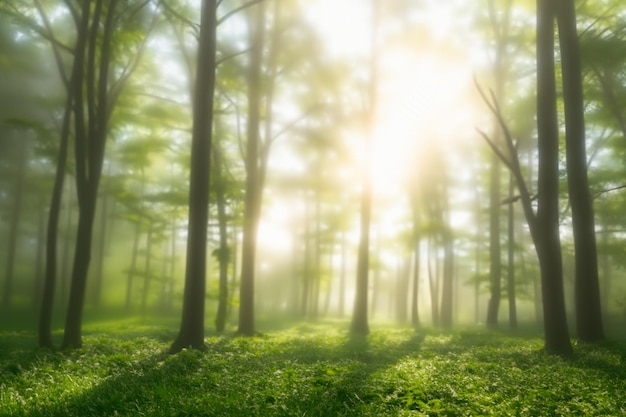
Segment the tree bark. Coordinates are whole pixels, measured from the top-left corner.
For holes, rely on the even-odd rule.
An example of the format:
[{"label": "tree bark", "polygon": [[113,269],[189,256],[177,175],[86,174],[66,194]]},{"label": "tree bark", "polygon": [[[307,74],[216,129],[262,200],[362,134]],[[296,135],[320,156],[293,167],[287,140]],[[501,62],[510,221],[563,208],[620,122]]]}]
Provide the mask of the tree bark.
[{"label": "tree bark", "polygon": [[586,342],[601,341],[604,337],[598,271],[597,251],[593,204],[588,183],[584,114],[584,102],[578,34],[576,27],[576,16],[574,0],[559,0],[556,9],[562,66],[563,94],[565,116],[566,138],[566,161],[568,181],[569,197],[572,213],[575,260],[575,299],[577,336],[579,340]]},{"label": "tree bark", "polygon": [[371,16],[372,17],[370,71],[369,92],[369,105],[367,119],[368,126],[364,145],[366,158],[361,199],[360,224],[360,239],[358,248],[356,278],[356,286],[354,306],[350,330],[353,335],[362,336],[369,334],[368,312],[369,270],[370,230],[372,203],[372,182],[370,170],[371,158],[371,150],[374,132],[378,83],[377,65],[378,57],[377,49],[378,23],[380,0],[371,0]]},{"label": "tree bark", "polygon": [[454,269],[454,249],[453,247],[454,241],[450,227],[446,225],[446,229],[442,238],[444,249],[443,274],[442,289],[440,323],[443,327],[449,328],[452,326],[453,316],[453,291]]},{"label": "tree bark", "polygon": [[416,237],[414,245],[415,245],[414,252],[414,266],[412,280],[411,305],[411,322],[412,326],[417,327],[420,325],[419,307],[418,302],[419,291],[420,269],[420,258],[421,254],[420,247],[420,241],[419,237]]},{"label": "tree bark", "polygon": [[[514,260],[515,254],[515,215],[513,201],[508,206],[508,231],[507,254],[508,269],[507,274],[507,287],[509,310],[509,326],[512,330],[517,328],[516,288],[515,277],[515,264]],[[509,177],[509,199],[513,198],[514,188],[514,178],[512,172]]]},{"label": "tree bark", "polygon": [[549,354],[570,355],[572,351],[567,324],[563,284],[563,274],[559,230],[559,169],[558,165],[559,157],[558,148],[559,144],[554,55],[554,5],[552,0],[537,0],[537,122],[539,151],[538,174],[538,206],[534,234],[534,238],[541,269],[542,294],[544,315],[545,349]]},{"label": "tree bark", "polygon": [[219,286],[218,307],[215,322],[217,332],[223,332],[225,328],[228,309],[228,267],[230,260],[230,251],[228,245],[228,238],[226,206],[225,186],[222,165],[221,155],[217,149],[213,152],[214,172],[217,178],[215,182],[218,224],[219,246],[217,254],[219,266]]},{"label": "tree bark", "polygon": [[248,112],[246,158],[246,184],[244,208],[241,279],[240,290],[239,324],[237,333],[246,336],[251,336],[255,334],[255,309],[254,305],[256,253],[256,247],[261,196],[262,188],[260,176],[262,175],[259,165],[260,149],[260,129],[261,107],[261,76],[263,56],[265,24],[265,3],[257,5],[250,19],[249,36],[249,42],[251,46],[249,65],[247,74],[248,92]]},{"label": "tree bark", "polygon": [[170,353],[176,353],[186,347],[197,349],[204,349],[204,324],[206,281],[206,260],[209,194],[213,116],[213,101],[215,89],[216,43],[216,14],[217,4],[216,0],[203,0],[201,8],[201,18],[195,88],[193,99],[193,113],[192,144],[189,199],[189,214],[185,281],[182,317],[178,335],[170,348]]}]

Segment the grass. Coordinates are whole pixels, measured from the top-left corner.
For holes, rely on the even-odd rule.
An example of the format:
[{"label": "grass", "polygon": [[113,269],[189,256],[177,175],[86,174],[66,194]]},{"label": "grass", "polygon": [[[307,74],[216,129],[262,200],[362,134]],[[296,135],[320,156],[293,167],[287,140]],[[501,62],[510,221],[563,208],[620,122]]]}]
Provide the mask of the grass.
[{"label": "grass", "polygon": [[207,337],[207,351],[184,351],[171,357],[165,353],[175,335],[174,330],[144,325],[138,322],[117,322],[86,326],[83,348],[69,352],[35,349],[35,335],[27,332],[5,331],[0,333],[0,416],[502,416],[620,416],[626,414],[626,342],[576,346],[574,359],[561,359],[541,353],[541,337],[520,337],[477,330],[442,333],[431,331],[377,328],[367,339],[355,340],[348,337],[345,326],[304,324],[253,338],[241,338],[230,335]]}]

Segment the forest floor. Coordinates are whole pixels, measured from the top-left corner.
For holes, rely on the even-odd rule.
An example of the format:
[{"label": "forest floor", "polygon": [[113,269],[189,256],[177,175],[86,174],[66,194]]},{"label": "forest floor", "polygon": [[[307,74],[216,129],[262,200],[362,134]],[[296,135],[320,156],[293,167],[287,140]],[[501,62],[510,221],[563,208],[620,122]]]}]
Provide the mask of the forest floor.
[{"label": "forest floor", "polygon": [[346,323],[303,324],[251,338],[212,335],[206,338],[206,351],[184,351],[176,355],[167,355],[167,350],[176,333],[174,328],[143,324],[138,321],[113,321],[88,324],[84,328],[83,348],[71,351],[37,349],[33,332],[0,331],[0,416],[373,416],[626,416],[626,341],[611,341],[596,345],[576,345],[573,358],[564,359],[543,354],[541,336],[520,336],[477,329],[447,332],[376,327],[367,339],[355,340],[348,336]]}]

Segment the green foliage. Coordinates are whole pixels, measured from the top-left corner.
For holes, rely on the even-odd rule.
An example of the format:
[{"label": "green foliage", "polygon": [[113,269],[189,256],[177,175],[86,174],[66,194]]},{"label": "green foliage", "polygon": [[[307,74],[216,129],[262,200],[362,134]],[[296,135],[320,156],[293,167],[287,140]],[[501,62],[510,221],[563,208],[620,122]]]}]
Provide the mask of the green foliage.
[{"label": "green foliage", "polygon": [[206,338],[206,351],[185,351],[171,357],[165,353],[173,333],[159,328],[126,322],[112,327],[107,324],[91,325],[86,332],[85,347],[69,352],[32,349],[34,336],[26,333],[4,332],[0,341],[0,414],[8,416],[137,416],[217,415],[240,416],[405,416],[518,416],[621,415],[626,405],[623,395],[626,385],[626,345],[622,342],[577,346],[574,359],[566,360],[546,355],[541,351],[542,341],[537,337],[518,337],[478,331],[447,333],[378,328],[368,339],[350,339],[347,333],[336,326],[307,324],[253,338],[211,336]]}]

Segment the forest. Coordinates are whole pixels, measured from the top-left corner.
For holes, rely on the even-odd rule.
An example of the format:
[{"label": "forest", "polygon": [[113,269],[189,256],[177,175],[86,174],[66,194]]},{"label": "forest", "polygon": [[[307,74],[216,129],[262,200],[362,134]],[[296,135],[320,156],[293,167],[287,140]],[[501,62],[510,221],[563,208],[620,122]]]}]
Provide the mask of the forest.
[{"label": "forest", "polygon": [[626,236],[622,222],[626,201],[626,11],[620,0],[309,0],[0,0],[0,416],[88,415],[414,415],[609,416],[626,414]]}]

